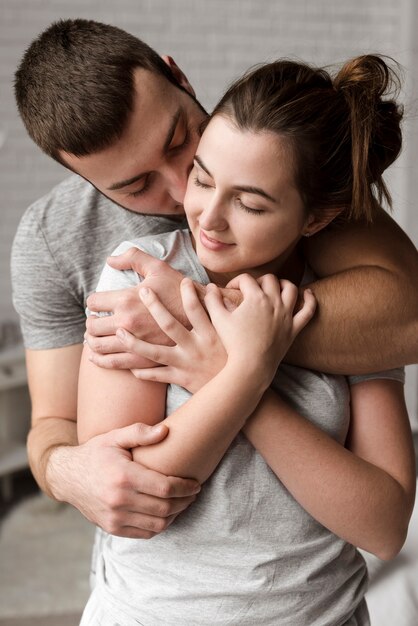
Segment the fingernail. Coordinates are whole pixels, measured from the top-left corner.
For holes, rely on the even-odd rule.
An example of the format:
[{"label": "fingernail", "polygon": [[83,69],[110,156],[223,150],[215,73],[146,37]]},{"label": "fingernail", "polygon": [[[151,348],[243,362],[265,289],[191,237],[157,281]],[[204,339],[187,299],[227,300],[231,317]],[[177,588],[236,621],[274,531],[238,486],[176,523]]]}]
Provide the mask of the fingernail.
[{"label": "fingernail", "polygon": [[305,292],[312,294],[313,294],[312,290],[308,288],[304,290],[307,291]]},{"label": "fingernail", "polygon": [[144,287],[139,290],[139,294],[141,298],[142,299],[148,297],[149,293],[150,293],[148,288]]},{"label": "fingernail", "polygon": [[126,332],[122,329],[117,329],[116,331],[116,335],[120,340],[124,340],[126,337]]}]

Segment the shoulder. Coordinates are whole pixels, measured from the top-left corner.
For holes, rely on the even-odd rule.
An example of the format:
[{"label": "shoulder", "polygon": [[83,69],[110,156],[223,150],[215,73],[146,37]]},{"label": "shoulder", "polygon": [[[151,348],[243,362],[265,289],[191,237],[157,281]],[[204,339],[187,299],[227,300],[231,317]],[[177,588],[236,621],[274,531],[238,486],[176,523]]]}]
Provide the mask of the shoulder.
[{"label": "shoulder", "polygon": [[98,206],[105,203],[112,207],[112,202],[104,197],[89,183],[77,175],[73,175],[60,183],[45,195],[29,206],[22,218],[18,228],[18,235],[23,235],[28,231],[32,234],[34,229],[41,229],[46,233],[67,229],[73,223],[79,223],[80,219],[93,213]]},{"label": "shoulder", "polygon": [[150,255],[167,263],[173,268],[179,271],[183,274],[202,284],[207,284],[209,279],[194,250],[189,230],[184,228],[178,228],[178,229],[154,235],[139,238],[124,242],[114,251],[114,255],[123,253],[128,249],[133,246],[137,247]]}]

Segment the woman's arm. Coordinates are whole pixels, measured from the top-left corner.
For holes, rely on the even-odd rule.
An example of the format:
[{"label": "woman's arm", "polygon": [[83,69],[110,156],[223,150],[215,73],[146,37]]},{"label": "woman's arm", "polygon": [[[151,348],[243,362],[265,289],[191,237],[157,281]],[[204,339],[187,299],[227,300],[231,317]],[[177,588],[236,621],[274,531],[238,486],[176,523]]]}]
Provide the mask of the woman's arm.
[{"label": "woman's arm", "polygon": [[[298,289],[286,281],[280,282],[270,275],[258,282],[248,276],[242,276],[238,284],[244,296],[242,304],[231,313],[225,308],[220,291],[214,286],[209,287],[205,301],[213,323],[219,334],[227,354],[226,364],[216,376],[205,385],[184,405],[163,421],[169,428],[169,433],[164,441],[149,448],[139,448],[134,453],[134,458],[143,464],[166,475],[193,477],[202,482],[211,474],[230,444],[258,403],[271,381],[281,358],[296,335],[313,314],[314,298],[308,293],[306,306],[293,317],[293,311]],[[163,404],[163,388],[159,383],[139,381],[129,372],[101,369],[91,363],[84,356],[80,373],[80,397],[79,416],[81,437],[88,437],[112,427],[138,421],[138,413],[142,421],[159,420]],[[183,302],[191,324],[204,334],[211,325],[199,303],[191,281],[187,279],[182,284]],[[144,301],[151,313],[159,312],[162,331],[176,341],[176,332],[191,333],[177,323],[150,290],[145,290]]]},{"label": "woman's arm", "polygon": [[411,432],[401,384],[391,380],[371,380],[352,386],[352,417],[347,449],[292,409],[273,392],[268,391],[253,416],[244,427],[244,433],[296,500],[318,521],[343,539],[384,559],[394,558],[405,541],[409,520],[413,509],[415,490],[415,466]]}]

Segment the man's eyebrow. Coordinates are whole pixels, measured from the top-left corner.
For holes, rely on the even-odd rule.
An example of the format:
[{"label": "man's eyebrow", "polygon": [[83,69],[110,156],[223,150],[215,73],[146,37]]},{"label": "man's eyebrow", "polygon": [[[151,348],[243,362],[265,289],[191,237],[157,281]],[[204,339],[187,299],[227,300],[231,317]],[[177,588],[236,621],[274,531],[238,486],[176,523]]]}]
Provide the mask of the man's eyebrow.
[{"label": "man's eyebrow", "polygon": [[111,191],[118,190],[125,187],[129,186],[143,178],[149,173],[145,172],[137,175],[129,179],[112,184],[107,190]]},{"label": "man's eyebrow", "polygon": [[167,133],[166,139],[164,143],[163,149],[163,153],[166,153],[170,145],[174,135],[177,125],[179,121],[180,117],[183,113],[182,107],[179,107],[179,108],[174,115],[171,122],[169,129]]},{"label": "man's eyebrow", "polygon": [[[179,108],[173,116],[166,136],[162,150],[163,154],[167,152],[173,138],[178,123],[181,115],[183,114],[183,110],[180,106]],[[141,179],[148,175],[148,172],[144,172],[134,176],[134,177],[113,184],[107,188],[108,191],[112,191],[119,190],[123,188],[131,185],[137,182]]]},{"label": "man's eyebrow", "polygon": [[[234,186],[235,190],[253,194],[259,195],[272,202],[277,203],[277,200],[262,189],[258,187],[252,186]],[[202,169],[213,179],[213,176],[204,164],[201,158],[197,155],[195,155],[194,159],[200,167]]]}]

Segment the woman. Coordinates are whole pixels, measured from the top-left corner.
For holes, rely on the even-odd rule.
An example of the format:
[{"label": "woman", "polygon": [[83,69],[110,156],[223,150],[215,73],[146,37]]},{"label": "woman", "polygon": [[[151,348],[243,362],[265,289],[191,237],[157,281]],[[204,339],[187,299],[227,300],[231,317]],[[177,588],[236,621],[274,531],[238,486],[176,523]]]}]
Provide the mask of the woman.
[{"label": "woman", "polygon": [[[82,624],[223,624],[368,625],[364,595],[367,583],[366,565],[354,545],[389,559],[402,547],[413,506],[415,478],[411,436],[403,398],[401,376],[397,371],[352,379],[350,391],[344,378],[282,365],[277,367],[297,333],[314,313],[314,298],[307,290],[301,311],[295,312],[297,288],[291,283],[304,284],[312,278],[303,258],[302,237],[314,234],[336,219],[372,218],[379,199],[389,197],[381,175],[401,151],[400,110],[394,101],[382,99],[390,84],[391,72],[381,58],[369,55],[348,62],[335,77],[296,62],[280,61],[255,69],[231,87],[214,110],[199,144],[184,203],[190,230],[124,243],[116,253],[135,245],[169,262],[189,277],[182,284],[183,302],[193,330],[182,329],[147,289],[140,295],[176,346],[167,348],[138,343],[143,355],[165,364],[168,354],[195,355],[189,382],[181,382],[194,396],[175,384],[166,389],[165,381],[177,382],[170,368],[143,370],[138,381],[130,372],[101,370],[90,363],[85,350],[80,373],[79,437],[82,441],[100,432],[138,421],[159,422],[167,413],[168,436],[161,444],[134,451],[134,458],[166,474],[195,477],[204,484],[196,502],[163,533],[150,542],[106,536],[97,583],[84,613]],[[105,268],[98,289],[116,288],[138,283],[138,277]],[[216,285],[240,287],[244,302],[230,312]],[[205,302],[212,324],[199,304],[190,279],[209,284]]]}]

